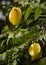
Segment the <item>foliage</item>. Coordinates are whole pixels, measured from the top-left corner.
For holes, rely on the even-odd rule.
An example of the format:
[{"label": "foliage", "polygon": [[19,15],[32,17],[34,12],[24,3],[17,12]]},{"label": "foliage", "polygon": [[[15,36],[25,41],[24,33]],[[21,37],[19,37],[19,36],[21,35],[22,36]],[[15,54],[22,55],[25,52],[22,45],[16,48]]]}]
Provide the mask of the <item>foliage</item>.
[{"label": "foliage", "polygon": [[[36,64],[41,65],[45,65],[46,63],[46,6],[45,2],[43,3],[35,2],[37,3],[33,2],[26,2],[28,1],[24,2],[20,1],[22,2],[15,2],[14,4],[14,1],[11,1],[11,4],[5,6],[5,12],[4,9],[2,10],[4,15],[5,19],[3,19],[3,22],[4,24],[2,28],[2,22],[0,26],[1,27],[0,42],[0,65],[38,65]],[[14,6],[19,6],[22,10],[23,14],[22,21],[21,19],[22,23],[19,23],[21,24],[17,26],[13,26],[9,21],[8,16],[11,9],[11,7],[13,7]],[[28,52],[29,47],[32,43],[33,41],[36,42],[37,42],[41,45],[42,51],[42,57],[34,61],[32,61],[30,56]],[[0,20],[2,21],[1,18]]]}]

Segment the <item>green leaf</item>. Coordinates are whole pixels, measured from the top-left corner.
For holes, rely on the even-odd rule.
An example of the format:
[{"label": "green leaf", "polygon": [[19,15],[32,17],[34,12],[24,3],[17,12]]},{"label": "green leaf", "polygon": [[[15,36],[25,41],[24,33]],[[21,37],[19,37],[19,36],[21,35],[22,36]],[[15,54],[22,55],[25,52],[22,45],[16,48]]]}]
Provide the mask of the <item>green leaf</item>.
[{"label": "green leaf", "polygon": [[46,65],[46,57],[42,58],[44,59],[39,60],[38,65]]},{"label": "green leaf", "polygon": [[15,59],[12,63],[12,65],[17,65],[17,61]]},{"label": "green leaf", "polygon": [[32,21],[33,23],[33,19],[28,19],[26,22],[27,25],[29,25]]},{"label": "green leaf", "polygon": [[24,18],[25,22],[26,21],[32,11],[33,7],[31,6],[29,6],[26,11]]},{"label": "green leaf", "polygon": [[37,20],[40,15],[42,12],[42,10],[40,8],[36,8],[35,15],[34,16],[34,20]]},{"label": "green leaf", "polygon": [[34,65],[46,65],[46,57],[43,57],[43,58],[31,64]]},{"label": "green leaf", "polygon": [[6,57],[6,53],[5,52],[1,54],[0,55],[0,61],[4,61]]}]

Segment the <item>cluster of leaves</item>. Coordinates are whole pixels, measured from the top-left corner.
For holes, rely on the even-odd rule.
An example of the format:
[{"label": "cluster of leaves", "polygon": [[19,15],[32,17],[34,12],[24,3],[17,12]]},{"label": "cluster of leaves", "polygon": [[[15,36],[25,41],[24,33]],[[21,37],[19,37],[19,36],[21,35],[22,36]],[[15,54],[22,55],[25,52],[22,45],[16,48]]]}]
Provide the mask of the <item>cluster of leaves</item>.
[{"label": "cluster of leaves", "polygon": [[[38,65],[36,64],[41,65],[45,65],[46,63],[46,56],[45,58],[46,54],[46,7],[45,2],[43,3],[35,2],[37,3],[33,2],[22,2],[18,3],[21,4],[20,7],[22,9],[23,15],[22,19],[22,23],[19,24],[21,25],[15,26],[12,25],[8,22],[10,21],[6,19],[6,21],[9,23],[5,25],[2,30],[0,36],[0,65],[26,65],[24,64],[29,65]],[[28,49],[29,47],[32,43],[32,41],[40,43],[41,47],[42,47],[43,57],[35,61],[31,61],[31,58],[28,53]],[[8,25],[8,29],[7,27]]]}]

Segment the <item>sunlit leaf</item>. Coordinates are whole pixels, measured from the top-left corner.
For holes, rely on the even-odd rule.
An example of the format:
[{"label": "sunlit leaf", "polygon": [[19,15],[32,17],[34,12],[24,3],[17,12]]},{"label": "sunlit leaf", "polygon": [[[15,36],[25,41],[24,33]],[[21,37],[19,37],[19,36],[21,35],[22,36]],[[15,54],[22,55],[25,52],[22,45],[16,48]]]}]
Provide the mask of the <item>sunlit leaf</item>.
[{"label": "sunlit leaf", "polygon": [[43,11],[39,8],[36,8],[34,18],[34,20],[37,20],[42,12]]},{"label": "sunlit leaf", "polygon": [[24,20],[26,21],[32,11],[33,8],[30,6],[29,6],[26,11],[25,15],[24,16]]}]

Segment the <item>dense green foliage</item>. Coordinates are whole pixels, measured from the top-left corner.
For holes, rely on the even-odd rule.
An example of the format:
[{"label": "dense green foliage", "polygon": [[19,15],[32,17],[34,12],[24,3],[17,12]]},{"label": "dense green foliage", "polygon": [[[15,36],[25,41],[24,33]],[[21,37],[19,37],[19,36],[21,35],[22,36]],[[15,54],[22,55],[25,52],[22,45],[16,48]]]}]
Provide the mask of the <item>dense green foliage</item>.
[{"label": "dense green foliage", "polygon": [[[9,4],[5,3],[7,5],[0,4],[1,9],[0,12],[4,13],[2,15],[5,17],[1,19],[0,17],[0,31],[1,29],[0,38],[0,65],[46,65],[46,3],[45,2],[41,3],[37,2],[27,2],[29,1],[23,2],[24,1],[18,2],[14,2],[13,0],[8,2],[11,2]],[[21,24],[17,26],[13,26],[9,21],[8,16],[10,11],[13,6],[19,6],[22,10],[23,14],[22,21],[21,19],[22,23],[19,23]],[[28,50],[29,46],[31,45],[33,41],[36,42],[37,42],[41,45],[42,51],[42,57],[34,61],[31,60],[31,56],[29,55]]]}]

